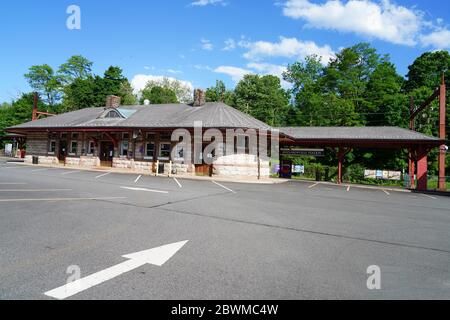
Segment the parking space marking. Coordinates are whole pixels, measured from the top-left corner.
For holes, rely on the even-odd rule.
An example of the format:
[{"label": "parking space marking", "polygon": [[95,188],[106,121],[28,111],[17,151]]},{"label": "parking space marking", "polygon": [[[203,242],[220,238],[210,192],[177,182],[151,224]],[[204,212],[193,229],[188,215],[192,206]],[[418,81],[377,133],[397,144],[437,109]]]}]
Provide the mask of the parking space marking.
[{"label": "parking space marking", "polygon": [[112,173],[110,172],[106,172],[108,173],[105,173],[95,177],[95,179],[98,179],[108,175]]},{"label": "parking space marking", "polygon": [[44,169],[40,169],[30,171],[33,173],[47,171],[50,169],[46,168]]},{"label": "parking space marking", "polygon": [[142,175],[139,175],[134,182],[135,183],[136,183],[141,179]]},{"label": "parking space marking", "polygon": [[386,195],[390,196],[390,194],[387,190],[383,189],[382,190]]},{"label": "parking space marking", "polygon": [[133,191],[138,191],[149,192],[158,193],[167,194],[170,192],[166,191],[156,190],[144,188],[140,188],[126,187],[121,187],[119,188]]},{"label": "parking space marking", "polygon": [[212,181],[213,183],[219,186],[224,189],[233,193],[237,193],[236,192],[225,186],[217,182],[213,181]]},{"label": "parking space marking", "polygon": [[0,189],[0,192],[50,192],[67,191],[72,191],[72,189]]},{"label": "parking space marking", "polygon": [[0,185],[26,185],[26,183],[0,183]]},{"label": "parking space marking", "polygon": [[68,175],[76,173],[79,173],[81,171],[70,171],[68,172],[63,173],[60,175]]},{"label": "parking space marking", "polygon": [[311,189],[319,185],[319,183],[315,183],[315,184],[309,186],[308,188]]},{"label": "parking space marking", "polygon": [[350,184],[349,186],[348,184],[347,191],[348,192],[349,192],[351,188]]},{"label": "parking space marking", "polygon": [[176,183],[178,184],[179,188],[182,188],[182,186],[180,182],[175,178],[173,178]]},{"label": "parking space marking", "polygon": [[437,200],[437,198],[426,194],[421,194],[424,196],[431,199],[436,200]]},{"label": "parking space marking", "polygon": [[0,202],[31,202],[35,201],[38,202],[42,202],[73,201],[84,201],[93,200],[91,201],[100,200],[109,200],[126,199],[126,197],[91,197],[89,198],[52,198],[24,199],[0,199]]}]

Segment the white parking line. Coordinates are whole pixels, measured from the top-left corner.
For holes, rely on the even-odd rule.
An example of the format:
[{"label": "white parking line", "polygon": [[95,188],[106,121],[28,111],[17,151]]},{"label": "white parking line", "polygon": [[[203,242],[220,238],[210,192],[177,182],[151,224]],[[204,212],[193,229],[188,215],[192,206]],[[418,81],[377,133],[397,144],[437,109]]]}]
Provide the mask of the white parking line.
[{"label": "white parking line", "polygon": [[79,173],[81,171],[70,171],[68,172],[63,173],[60,175],[68,175],[76,173]]},{"label": "white parking line", "polygon": [[182,186],[180,182],[175,178],[173,178],[176,183],[177,183],[180,188],[182,188]]},{"label": "white parking line", "polygon": [[349,192],[351,188],[350,184],[347,188],[347,192]]},{"label": "white parking line", "polygon": [[47,168],[46,169],[42,169],[32,170],[31,172],[33,173],[46,171],[50,170]]},{"label": "white parking line", "polygon": [[426,194],[421,194],[424,196],[434,200],[437,200],[437,198]]},{"label": "white parking line", "polygon": [[387,190],[383,189],[382,190],[385,194],[389,196],[390,194]]},{"label": "white parking line", "polygon": [[60,201],[76,201],[80,200],[82,201],[93,200],[91,201],[98,200],[111,200],[122,199],[126,199],[126,197],[93,197],[89,198],[53,198],[41,199],[43,198],[35,199],[0,199],[0,202],[30,202],[35,201],[40,202],[44,202],[49,201],[47,202]]},{"label": "white parking line", "polygon": [[135,183],[137,183],[140,179],[142,176],[143,175],[139,175],[134,182]]},{"label": "white parking line", "polygon": [[309,186],[308,188],[311,189],[319,185],[319,183],[315,183],[315,184]]},{"label": "white parking line", "polygon": [[212,181],[213,183],[223,188],[224,189],[233,193],[237,193],[236,192],[225,186],[221,184],[214,181]]},{"label": "white parking line", "polygon": [[0,189],[0,192],[49,192],[66,191],[72,191],[72,189]]},{"label": "white parking line", "polygon": [[95,179],[99,179],[100,178],[108,175],[112,173],[110,172],[106,172],[108,173],[105,173],[95,177]]},{"label": "white parking line", "polygon": [[157,193],[168,194],[168,192],[166,191],[155,190],[143,188],[124,187],[119,187],[122,189],[130,190],[133,191],[137,191],[150,192]]},{"label": "white parking line", "polygon": [[0,183],[0,185],[26,185],[26,183]]}]

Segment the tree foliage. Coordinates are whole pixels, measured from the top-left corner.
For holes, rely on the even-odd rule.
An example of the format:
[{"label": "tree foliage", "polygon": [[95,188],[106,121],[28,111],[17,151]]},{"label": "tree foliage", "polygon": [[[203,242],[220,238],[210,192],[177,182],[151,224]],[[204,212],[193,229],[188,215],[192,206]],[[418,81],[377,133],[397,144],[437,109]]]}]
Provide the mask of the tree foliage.
[{"label": "tree foliage", "polygon": [[142,91],[142,97],[141,99],[150,101],[150,104],[163,104],[178,103],[178,100],[175,91],[166,87],[154,86],[149,89],[147,88]]}]

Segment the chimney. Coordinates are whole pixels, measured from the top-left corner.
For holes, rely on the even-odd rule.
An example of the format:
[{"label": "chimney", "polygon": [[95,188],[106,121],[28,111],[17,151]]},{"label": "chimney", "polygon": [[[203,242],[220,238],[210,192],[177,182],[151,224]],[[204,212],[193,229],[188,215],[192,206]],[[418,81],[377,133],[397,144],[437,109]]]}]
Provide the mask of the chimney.
[{"label": "chimney", "polygon": [[119,107],[121,103],[121,98],[117,96],[113,95],[108,95],[106,99],[106,108],[114,108],[114,109]]},{"label": "chimney", "polygon": [[204,91],[201,89],[195,89],[194,92],[194,101],[193,105],[194,107],[198,107],[203,106],[206,102],[206,98],[205,91]]}]

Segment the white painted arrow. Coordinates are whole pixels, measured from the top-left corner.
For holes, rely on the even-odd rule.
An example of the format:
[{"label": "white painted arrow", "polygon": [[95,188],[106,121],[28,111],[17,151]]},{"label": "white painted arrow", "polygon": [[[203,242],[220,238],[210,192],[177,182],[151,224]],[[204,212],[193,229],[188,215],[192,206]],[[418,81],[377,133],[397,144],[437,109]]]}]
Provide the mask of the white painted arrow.
[{"label": "white painted arrow", "polygon": [[123,256],[125,258],[129,260],[109,268],[70,283],[50,291],[43,293],[46,295],[57,299],[62,300],[77,294],[99,284],[112,279],[147,264],[161,266],[164,264],[184,246],[189,241],[183,241],[175,243]]}]

